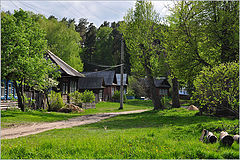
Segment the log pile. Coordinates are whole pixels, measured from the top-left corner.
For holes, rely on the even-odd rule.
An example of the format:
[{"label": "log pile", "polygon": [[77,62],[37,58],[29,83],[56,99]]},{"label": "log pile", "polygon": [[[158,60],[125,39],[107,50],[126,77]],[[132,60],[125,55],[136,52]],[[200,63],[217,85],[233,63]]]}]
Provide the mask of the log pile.
[{"label": "log pile", "polygon": [[202,134],[200,138],[200,141],[204,141],[204,136],[206,140],[209,144],[209,142],[212,143],[216,143],[217,141],[217,137],[211,132],[205,129],[202,131]]},{"label": "log pile", "polygon": [[231,146],[232,145],[234,141],[233,137],[228,134],[228,133],[224,131],[223,130],[220,134],[219,140],[220,138],[220,143],[225,146]]},{"label": "log pile", "polygon": [[[238,135],[236,135],[232,136],[227,133],[228,132],[222,131],[221,131],[219,139],[220,144],[224,146],[228,146],[231,147],[235,140],[238,144],[239,142],[239,138],[240,136]],[[203,142],[212,143],[216,143],[218,139],[217,138],[213,133],[205,129],[203,129],[202,134],[199,140]]]}]

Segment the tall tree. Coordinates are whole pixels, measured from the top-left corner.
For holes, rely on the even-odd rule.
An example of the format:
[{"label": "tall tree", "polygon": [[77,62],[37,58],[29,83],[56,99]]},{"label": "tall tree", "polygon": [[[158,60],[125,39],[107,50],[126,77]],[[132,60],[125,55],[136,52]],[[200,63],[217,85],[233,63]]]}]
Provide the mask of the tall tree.
[{"label": "tall tree", "polygon": [[81,45],[84,46],[85,46],[86,37],[87,29],[88,26],[86,26],[90,23],[86,20],[88,19],[83,18],[79,19],[79,21],[78,26],[77,24],[75,28],[76,32],[78,32],[79,33],[82,39],[81,41]]},{"label": "tall tree", "polygon": [[96,49],[96,40],[97,28],[93,25],[95,24],[91,23],[90,24],[87,29],[86,35],[86,39],[85,41],[83,54],[81,54],[81,57],[84,63],[84,71],[93,71],[94,68],[95,67],[90,64],[91,63],[94,61],[92,60]]},{"label": "tall tree", "polygon": [[48,48],[54,53],[58,56],[64,61],[77,70],[81,72],[83,69],[83,64],[81,60],[80,55],[82,53],[82,49],[80,44],[79,43],[81,40],[80,34],[75,31],[75,26],[72,22],[68,28],[68,23],[66,20],[58,22],[56,19],[51,19],[49,20],[44,17],[41,18],[37,20],[41,27],[41,28],[46,31],[46,37],[48,44]]},{"label": "tall tree", "polygon": [[237,54],[239,45],[238,41],[239,37],[238,29],[239,19],[237,18],[239,14],[237,11],[239,2],[210,2],[182,1],[175,4],[171,10],[171,14],[168,18],[168,23],[170,26],[167,37],[171,47],[168,47],[168,61],[176,77],[185,82],[191,90],[193,87],[193,81],[198,73],[201,71],[204,66],[213,66],[223,62],[238,60]]},{"label": "tall tree", "polygon": [[15,11],[13,15],[5,14],[3,11],[1,14],[1,42],[2,46],[1,51],[1,77],[8,80],[12,80],[17,93],[18,99],[18,103],[19,107],[23,112],[25,109],[24,102],[24,98],[23,87],[26,83],[29,87],[34,87],[39,90],[43,90],[48,87],[48,82],[50,78],[54,79],[56,77],[58,68],[49,61],[44,58],[45,53],[47,48],[47,43],[44,32],[40,28],[30,16],[29,13],[24,11],[21,8],[19,11]]},{"label": "tall tree", "polygon": [[96,50],[94,54],[93,61],[98,64],[108,65],[112,65],[114,64],[112,52],[112,44],[113,38],[111,34],[112,30],[112,28],[108,27],[100,27],[97,32],[96,37]]},{"label": "tall tree", "polygon": [[124,22],[120,24],[120,30],[122,33],[126,43],[128,49],[131,56],[132,72],[140,73],[147,76],[147,80],[149,84],[151,92],[151,96],[154,106],[154,110],[163,109],[164,107],[160,101],[160,97],[156,95],[155,91],[156,93],[154,82],[154,70],[159,63],[158,59],[159,57],[159,51],[163,49],[162,46],[160,38],[162,37],[161,32],[162,26],[158,24],[160,24],[160,19],[158,14],[154,11],[153,6],[151,2],[141,1],[137,1],[135,5],[135,10],[133,9],[129,10],[127,14],[124,18]]}]

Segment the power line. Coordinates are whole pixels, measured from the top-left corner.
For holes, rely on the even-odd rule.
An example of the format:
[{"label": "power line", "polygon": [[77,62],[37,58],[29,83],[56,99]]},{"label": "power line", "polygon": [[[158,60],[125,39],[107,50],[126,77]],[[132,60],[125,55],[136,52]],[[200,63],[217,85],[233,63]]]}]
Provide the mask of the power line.
[{"label": "power line", "polygon": [[114,66],[101,65],[94,63],[84,61],[84,63],[91,64],[89,65],[94,65],[99,67],[108,68],[110,67],[113,68],[119,67],[125,64],[112,65]]},{"label": "power line", "polygon": [[73,11],[68,9],[70,8],[68,8],[63,4],[61,3],[63,2],[57,1],[58,3],[62,5],[65,9],[69,11],[77,17],[79,16],[77,15],[76,14],[72,12]]},{"label": "power line", "polygon": [[11,0],[10,1],[16,8],[20,8]]}]

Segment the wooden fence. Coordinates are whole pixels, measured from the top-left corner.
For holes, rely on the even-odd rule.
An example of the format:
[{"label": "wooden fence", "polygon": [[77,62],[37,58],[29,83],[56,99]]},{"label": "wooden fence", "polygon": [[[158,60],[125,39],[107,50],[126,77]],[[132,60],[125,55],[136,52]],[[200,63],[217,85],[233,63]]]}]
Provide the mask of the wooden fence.
[{"label": "wooden fence", "polygon": [[0,106],[1,106],[1,110],[5,110],[11,108],[18,108],[18,102],[14,101],[10,101],[9,100],[5,101],[1,101],[1,105]]}]

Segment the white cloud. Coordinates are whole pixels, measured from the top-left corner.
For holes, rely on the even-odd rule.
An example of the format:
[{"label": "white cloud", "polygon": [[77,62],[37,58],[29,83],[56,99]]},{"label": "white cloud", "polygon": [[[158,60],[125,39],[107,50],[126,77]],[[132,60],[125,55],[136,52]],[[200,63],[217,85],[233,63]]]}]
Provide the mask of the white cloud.
[{"label": "white cloud", "polygon": [[[45,15],[47,17],[53,15],[59,19],[61,19],[64,17],[71,18],[75,18],[76,22],[81,18],[87,18],[89,22],[93,22],[97,27],[101,25],[105,20],[110,22],[123,20],[123,16],[125,15],[129,8],[133,7],[136,1],[23,1],[19,0],[17,1],[1,1],[1,5],[3,10],[9,10],[12,12],[16,9],[21,8],[24,10],[28,10]],[[160,1],[152,1],[154,7],[158,13],[162,16],[166,15],[168,12],[164,5],[173,3],[172,2]]]}]

